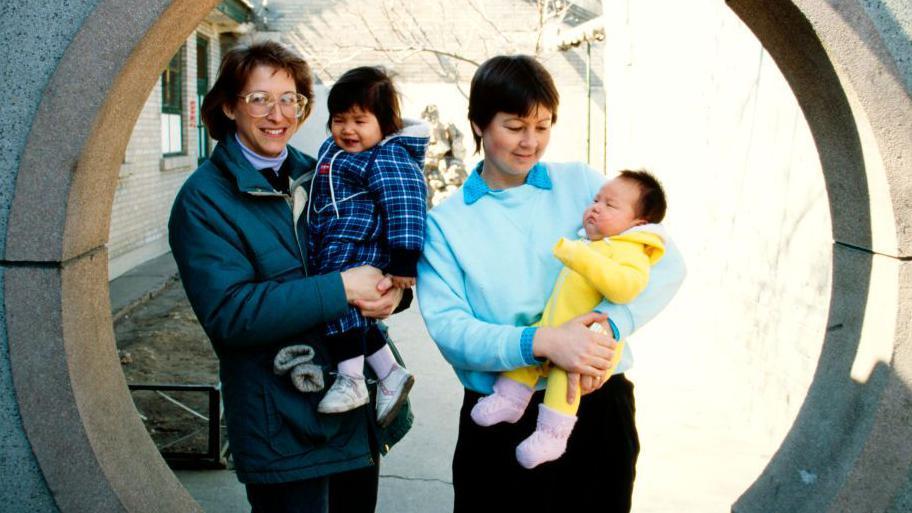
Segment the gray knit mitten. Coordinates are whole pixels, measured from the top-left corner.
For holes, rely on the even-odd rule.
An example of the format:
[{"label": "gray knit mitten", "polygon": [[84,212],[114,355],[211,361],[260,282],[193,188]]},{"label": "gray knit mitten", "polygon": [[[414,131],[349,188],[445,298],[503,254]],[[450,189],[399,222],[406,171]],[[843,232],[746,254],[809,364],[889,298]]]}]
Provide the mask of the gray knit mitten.
[{"label": "gray knit mitten", "polygon": [[316,354],[311,346],[300,344],[286,347],[280,350],[274,360],[274,372],[279,376],[289,372],[293,385],[302,392],[317,392],[324,388],[323,372],[320,366],[310,363]]}]

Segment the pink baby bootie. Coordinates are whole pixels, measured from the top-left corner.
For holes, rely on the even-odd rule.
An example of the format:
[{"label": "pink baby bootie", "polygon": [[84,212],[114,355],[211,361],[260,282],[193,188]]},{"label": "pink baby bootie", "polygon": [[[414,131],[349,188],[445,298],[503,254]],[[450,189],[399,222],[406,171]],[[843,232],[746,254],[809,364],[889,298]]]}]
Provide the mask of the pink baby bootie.
[{"label": "pink baby bootie", "polygon": [[494,393],[479,400],[473,408],[470,414],[474,422],[479,425],[485,427],[502,422],[515,423],[521,418],[528,404],[533,393],[532,389],[515,381],[502,376],[497,379],[494,385]]},{"label": "pink baby bootie", "polygon": [[540,403],[536,431],[516,447],[516,459],[525,469],[531,469],[543,463],[555,460],[562,456],[566,450],[568,439],[578,417],[561,413]]}]

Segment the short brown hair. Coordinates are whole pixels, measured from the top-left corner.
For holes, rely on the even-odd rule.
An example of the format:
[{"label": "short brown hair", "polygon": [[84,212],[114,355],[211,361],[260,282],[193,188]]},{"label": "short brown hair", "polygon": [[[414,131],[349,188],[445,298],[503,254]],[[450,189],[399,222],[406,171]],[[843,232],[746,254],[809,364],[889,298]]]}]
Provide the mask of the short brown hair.
[{"label": "short brown hair", "polygon": [[[475,72],[470,87],[468,119],[480,129],[484,131],[498,112],[513,114],[525,117],[531,114],[536,107],[543,106],[552,112],[552,123],[556,122],[559,103],[559,94],[549,72],[535,58],[525,55],[513,56],[496,56],[484,62]],[[481,137],[473,129],[472,132],[476,147],[476,154],[481,148]]]},{"label": "short brown hair", "polygon": [[640,193],[638,203],[636,206],[636,214],[637,218],[642,219],[650,223],[658,223],[662,221],[666,213],[667,206],[665,193],[661,184],[652,174],[645,170],[622,170],[619,174],[619,178],[629,180],[635,183],[639,188]]},{"label": "short brown hair", "polygon": [[206,94],[201,107],[201,118],[214,140],[223,141],[227,135],[236,130],[235,122],[226,116],[223,109],[224,105],[235,105],[238,100],[238,96],[254,69],[259,66],[265,66],[288,72],[294,80],[297,92],[304,95],[308,100],[302,120],[310,114],[314,95],[310,68],[304,59],[291,49],[280,43],[273,41],[264,41],[235,47],[227,52],[222,59],[217,79],[211,90]]},{"label": "short brown hair", "polygon": [[355,106],[373,114],[377,119],[384,137],[403,129],[403,124],[401,119],[398,95],[391,78],[382,67],[365,66],[352,69],[344,73],[335,83],[330,90],[327,103],[330,116],[326,126],[332,129],[332,117],[350,110]]}]

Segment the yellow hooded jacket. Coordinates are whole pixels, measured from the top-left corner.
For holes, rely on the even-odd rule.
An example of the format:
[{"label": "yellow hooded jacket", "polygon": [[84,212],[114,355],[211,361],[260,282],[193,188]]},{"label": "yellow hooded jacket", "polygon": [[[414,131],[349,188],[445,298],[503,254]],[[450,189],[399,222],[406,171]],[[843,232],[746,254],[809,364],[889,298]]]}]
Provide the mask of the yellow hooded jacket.
[{"label": "yellow hooded jacket", "polygon": [[[616,303],[628,303],[643,291],[648,283],[651,266],[658,262],[664,254],[664,229],[659,224],[648,224],[629,229],[622,233],[599,241],[579,240],[571,242],[561,237],[552,252],[565,265],[557,279],[538,326],[558,326],[575,317],[593,311],[603,298]],[[505,372],[503,376],[533,388],[540,377],[548,376],[544,405],[567,415],[576,415],[580,398],[578,387],[574,402],[567,403],[568,376],[563,369],[546,364],[540,366],[524,367]],[[624,342],[619,340],[606,379],[612,375],[620,361],[624,350]],[[601,324],[593,324],[590,329],[604,333]]]},{"label": "yellow hooded jacket", "polygon": [[543,326],[557,326],[573,318],[593,310],[604,298],[612,302],[621,304],[630,302],[646,288],[649,279],[650,267],[658,262],[664,254],[663,228],[655,223],[631,228],[620,234],[598,241],[579,240],[571,241],[561,238],[554,247],[553,253],[565,266],[560,273],[539,324]]}]

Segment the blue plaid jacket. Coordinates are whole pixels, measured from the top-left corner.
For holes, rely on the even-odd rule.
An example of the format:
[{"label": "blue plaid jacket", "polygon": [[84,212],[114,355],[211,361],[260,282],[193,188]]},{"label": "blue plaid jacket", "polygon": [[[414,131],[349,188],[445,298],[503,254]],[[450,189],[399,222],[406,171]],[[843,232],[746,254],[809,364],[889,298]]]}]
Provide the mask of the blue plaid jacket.
[{"label": "blue plaid jacket", "polygon": [[[330,137],[321,145],[316,174],[311,184],[308,205],[308,251],[310,267],[317,275],[370,264],[396,276],[414,277],[424,241],[427,190],[422,169],[428,140],[428,127],[422,123],[408,125],[401,131],[388,137],[372,149],[358,153],[346,153]],[[361,316],[356,308],[350,307],[347,315],[329,324],[326,333],[335,334],[367,326],[372,323]]]}]

